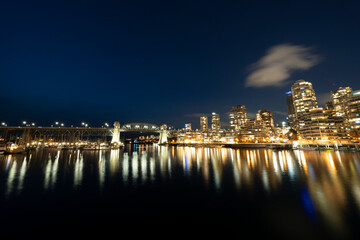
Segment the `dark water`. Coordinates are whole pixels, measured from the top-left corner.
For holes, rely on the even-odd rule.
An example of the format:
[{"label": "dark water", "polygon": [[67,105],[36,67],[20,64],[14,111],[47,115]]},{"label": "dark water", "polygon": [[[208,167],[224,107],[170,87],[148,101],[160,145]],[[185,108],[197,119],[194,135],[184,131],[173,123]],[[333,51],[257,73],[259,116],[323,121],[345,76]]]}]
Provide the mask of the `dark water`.
[{"label": "dark water", "polygon": [[247,238],[264,237],[271,239],[359,239],[360,217],[360,154],[355,152],[309,151],[237,150],[231,149],[151,146],[140,145],[119,150],[81,151],[39,149],[26,154],[0,156],[0,219],[1,236],[13,237],[30,235],[47,238],[52,238],[58,236],[69,237],[75,236],[86,237],[98,236],[102,237],[123,238],[143,236],[150,238],[196,237],[200,238],[218,235],[225,237]]}]

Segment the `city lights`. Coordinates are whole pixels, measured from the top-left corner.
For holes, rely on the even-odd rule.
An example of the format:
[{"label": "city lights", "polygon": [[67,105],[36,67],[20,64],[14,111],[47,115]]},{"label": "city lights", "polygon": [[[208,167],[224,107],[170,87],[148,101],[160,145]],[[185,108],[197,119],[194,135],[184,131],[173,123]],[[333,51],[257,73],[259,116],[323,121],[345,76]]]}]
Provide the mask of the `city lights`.
[{"label": "city lights", "polygon": [[[327,102],[326,108],[318,107],[316,95],[311,83],[303,80],[299,80],[294,83],[290,91],[286,92],[286,104],[288,111],[287,121],[281,121],[275,124],[272,110],[261,109],[249,117],[245,105],[237,105],[232,107],[227,118],[229,122],[225,123],[220,120],[220,114],[213,112],[200,116],[200,129],[193,129],[192,123],[188,122],[181,129],[169,128],[164,125],[160,127],[150,124],[133,123],[123,125],[122,129],[138,131],[153,131],[159,133],[159,143],[164,144],[187,144],[194,145],[209,144],[213,146],[228,144],[230,146],[245,144],[256,144],[263,146],[270,146],[273,144],[284,144],[298,147],[304,144],[333,144],[337,146],[344,143],[358,143],[360,136],[357,129],[360,129],[360,96],[359,91],[354,91],[349,87],[343,87],[331,92],[331,102]],[[26,121],[22,121],[23,127],[36,127],[35,122],[29,123]],[[65,127],[65,124],[59,121],[55,121],[53,126],[60,128]],[[87,122],[81,122],[81,127],[86,128],[91,128]],[[106,121],[100,128],[110,128],[110,124]],[[8,126],[4,121],[1,124],[2,127]]]}]

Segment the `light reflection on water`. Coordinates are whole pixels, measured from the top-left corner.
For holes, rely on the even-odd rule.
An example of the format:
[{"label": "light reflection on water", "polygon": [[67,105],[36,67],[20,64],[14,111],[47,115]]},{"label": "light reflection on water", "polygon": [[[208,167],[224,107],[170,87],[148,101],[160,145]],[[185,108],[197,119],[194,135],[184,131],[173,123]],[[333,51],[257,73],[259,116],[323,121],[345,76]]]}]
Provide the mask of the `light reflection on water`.
[{"label": "light reflection on water", "polygon": [[[76,191],[90,182],[92,188],[101,191],[111,184],[116,184],[125,188],[131,188],[175,181],[201,182],[204,189],[220,194],[224,191],[229,191],[241,193],[245,190],[259,191],[271,196],[275,196],[283,190],[294,193],[300,199],[303,209],[310,218],[320,217],[330,226],[335,229],[342,230],[346,229],[344,219],[347,211],[354,206],[357,210],[357,215],[360,215],[360,166],[359,153],[333,151],[276,151],[264,149],[251,150],[247,149],[175,147],[141,145],[136,148],[127,148],[119,150],[97,151],[79,151],[37,150],[25,155],[0,155],[0,170],[2,198],[10,199],[20,195],[27,189],[37,189],[35,185],[42,182],[42,191],[49,192],[55,192],[57,187],[61,185],[70,191]],[[68,187],[69,182],[64,180],[72,178],[72,187]],[[95,179],[96,184],[90,181]]]}]

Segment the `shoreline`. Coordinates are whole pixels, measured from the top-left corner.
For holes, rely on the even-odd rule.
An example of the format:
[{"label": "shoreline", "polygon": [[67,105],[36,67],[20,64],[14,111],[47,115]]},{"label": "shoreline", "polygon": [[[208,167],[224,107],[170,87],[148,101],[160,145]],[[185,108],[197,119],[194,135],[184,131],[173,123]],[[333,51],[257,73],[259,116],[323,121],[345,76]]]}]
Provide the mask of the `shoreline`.
[{"label": "shoreline", "polygon": [[253,148],[264,148],[278,150],[345,150],[360,151],[360,144],[356,143],[348,144],[314,144],[316,143],[310,144],[300,144],[296,146],[292,144],[270,143],[242,143],[238,144],[220,143],[213,143],[209,144],[201,143],[169,143],[165,145],[172,146],[176,146],[199,147],[208,147],[223,148],[221,147],[228,148],[240,149]]}]

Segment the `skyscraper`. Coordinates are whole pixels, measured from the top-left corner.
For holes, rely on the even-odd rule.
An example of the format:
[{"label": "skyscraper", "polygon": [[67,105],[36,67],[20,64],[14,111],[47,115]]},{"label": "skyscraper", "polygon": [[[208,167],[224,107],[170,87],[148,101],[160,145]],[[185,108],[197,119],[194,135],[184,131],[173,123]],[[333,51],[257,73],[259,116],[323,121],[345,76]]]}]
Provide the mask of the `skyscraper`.
[{"label": "skyscraper", "polygon": [[200,130],[203,132],[207,132],[208,130],[208,117],[206,116],[201,116],[200,119]]},{"label": "skyscraper", "polygon": [[307,112],[314,108],[317,108],[317,102],[314,89],[313,88],[311,83],[303,80],[298,80],[292,85],[291,89],[294,109],[295,111],[295,120],[294,129],[299,130],[303,126],[300,126],[299,122],[304,116]]},{"label": "skyscraper", "polygon": [[312,83],[302,80],[298,80],[292,85],[291,90],[292,94],[293,102],[296,118],[300,117],[303,114],[313,108],[317,108],[318,107],[314,89],[313,90]]},{"label": "skyscraper", "polygon": [[220,122],[220,118],[219,114],[215,113],[212,113],[212,126],[211,124],[212,131],[217,132],[219,132],[221,127]]},{"label": "skyscraper", "polygon": [[258,115],[261,120],[262,121],[264,126],[268,128],[274,128],[274,124],[273,115],[272,111],[266,110],[267,109],[263,109],[258,111]]},{"label": "skyscraper", "polygon": [[238,132],[240,128],[246,127],[245,126],[247,120],[247,116],[246,109],[245,105],[238,105],[232,107],[229,115],[230,123],[230,130],[233,132]]},{"label": "skyscraper", "polygon": [[356,90],[358,91],[353,91],[350,97],[349,96],[348,107],[348,117],[350,126],[353,133],[356,133],[355,137],[359,137],[360,123],[360,90]]},{"label": "skyscraper", "polygon": [[258,133],[259,137],[264,138],[268,138],[275,135],[275,128],[274,124],[273,115],[272,111],[266,110],[267,109],[262,109],[261,111],[260,109],[256,115],[256,118],[257,126],[259,126]]},{"label": "skyscraper", "polygon": [[296,125],[296,121],[295,108],[293,102],[293,96],[291,91],[287,91],[289,92],[286,92],[286,102],[288,114],[288,123],[290,127],[294,129],[296,128],[295,123]]},{"label": "skyscraper", "polygon": [[337,116],[344,117],[346,117],[348,112],[348,102],[352,94],[352,90],[350,87],[346,87],[342,88],[341,87],[332,92],[331,93],[332,102],[334,110],[335,111]]}]

